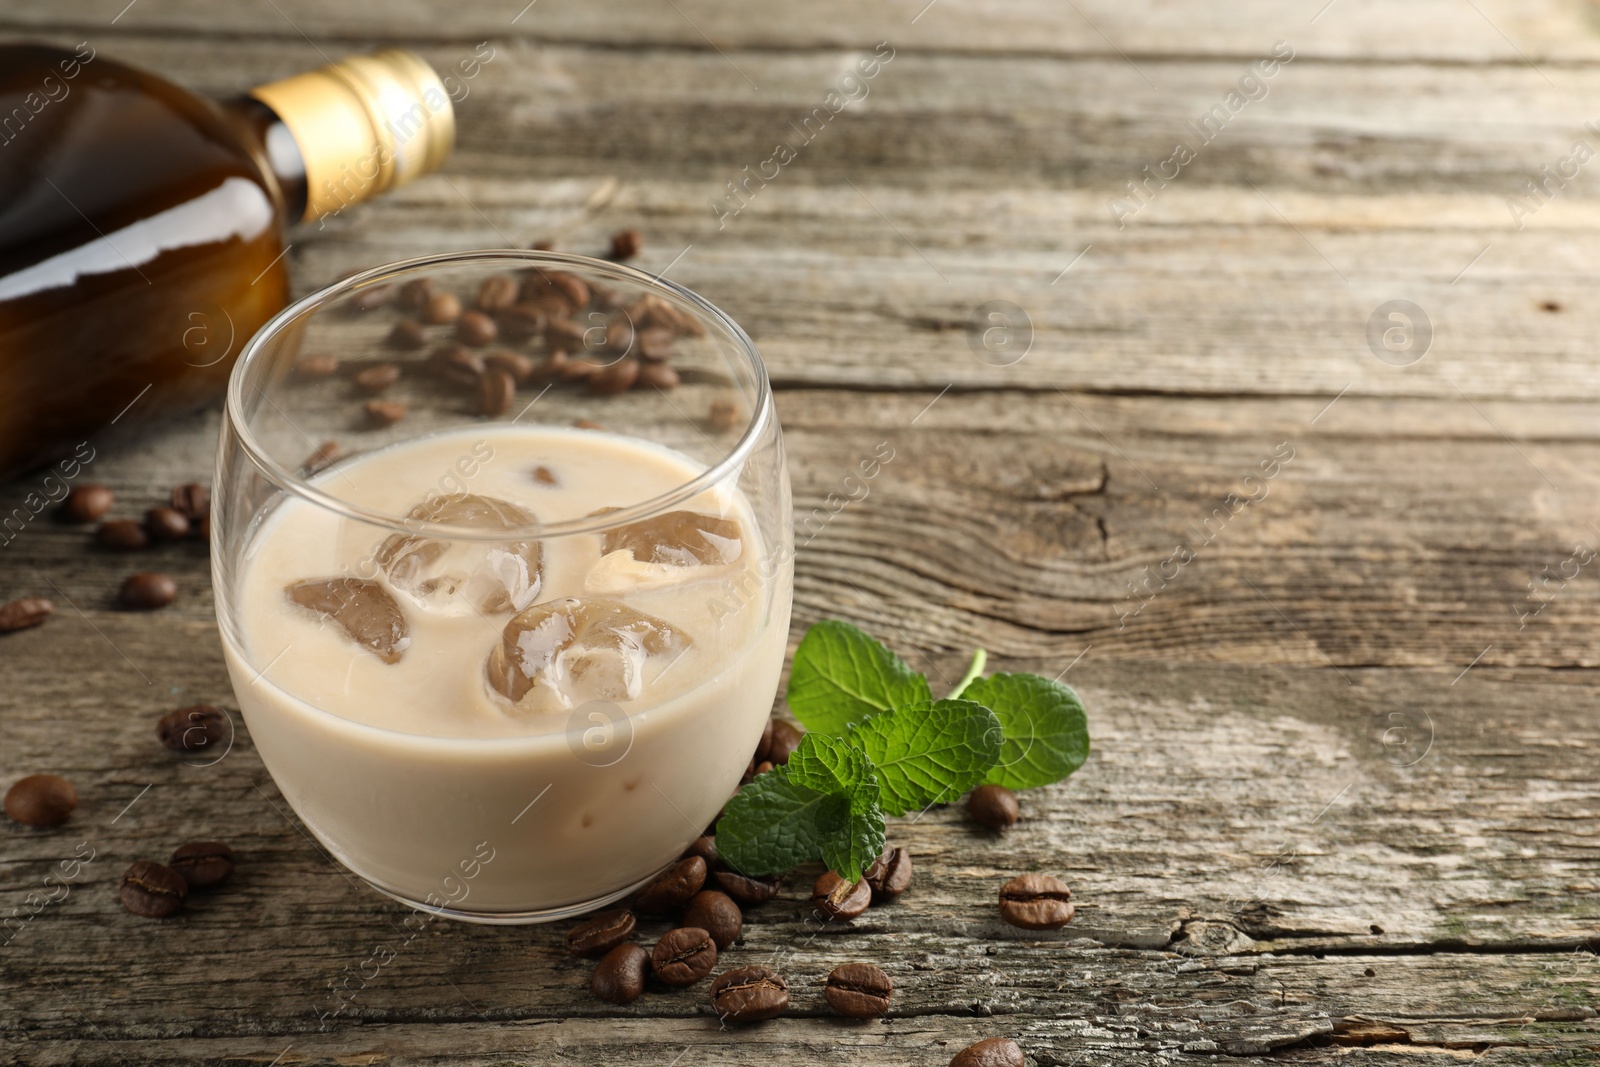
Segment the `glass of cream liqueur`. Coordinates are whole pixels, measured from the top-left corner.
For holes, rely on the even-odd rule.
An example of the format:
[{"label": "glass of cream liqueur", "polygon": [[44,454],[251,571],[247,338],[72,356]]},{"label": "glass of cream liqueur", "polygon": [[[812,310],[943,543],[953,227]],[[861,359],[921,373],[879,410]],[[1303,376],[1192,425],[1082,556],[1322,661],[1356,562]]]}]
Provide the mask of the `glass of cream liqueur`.
[{"label": "glass of cream liqueur", "polygon": [[254,746],[289,805],[333,856],[376,889],[413,906],[463,920],[508,923],[559,920],[621,898],[651,879],[708,828],[739,783],[771,710],[785,653],[793,592],[791,506],[781,438],[767,378],[754,344],[731,318],[686,289],[622,265],[554,253],[480,252],[416,259],[356,274],[285,309],[247,344],[231,377],[214,486],[211,554],[220,630],[234,691]]}]

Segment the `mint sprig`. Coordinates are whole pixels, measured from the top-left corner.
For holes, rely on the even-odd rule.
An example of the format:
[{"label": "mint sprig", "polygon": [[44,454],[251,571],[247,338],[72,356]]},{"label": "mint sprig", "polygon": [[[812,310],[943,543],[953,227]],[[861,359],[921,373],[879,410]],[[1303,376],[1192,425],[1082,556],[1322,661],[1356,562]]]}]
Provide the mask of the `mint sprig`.
[{"label": "mint sprig", "polygon": [[928,681],[875,639],[848,623],[830,620],[811,627],[796,652],[787,697],[791,710],[809,730],[787,763],[757,776],[730,801],[717,825],[718,852],[738,871],[753,876],[775,874],[819,858],[843,878],[856,882],[884,849],[886,815],[897,816],[953,800],[982,782],[1023,790],[1062,780],[1083,764],[1090,748],[1083,703],[1068,686],[1030,674],[981,675],[987,655],[979,649],[966,675],[945,699],[933,701]]}]

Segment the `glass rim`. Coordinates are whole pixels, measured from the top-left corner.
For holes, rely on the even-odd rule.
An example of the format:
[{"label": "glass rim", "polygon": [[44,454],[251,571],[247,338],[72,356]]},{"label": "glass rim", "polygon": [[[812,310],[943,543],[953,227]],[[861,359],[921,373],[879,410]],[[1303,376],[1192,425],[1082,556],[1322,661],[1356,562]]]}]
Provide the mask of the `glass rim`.
[{"label": "glass rim", "polygon": [[[473,249],[398,260],[354,273],[308,294],[278,312],[248,340],[230,373],[225,409],[230,431],[253,464],[278,488],[343,517],[403,534],[444,540],[501,541],[596,533],[645,519],[707,491],[748,460],[776,413],[769,376],[754,342],[736,321],[701,295],[663,277],[611,261],[567,253],[513,249]],[[394,515],[352,503],[315,485],[327,470],[303,476],[275,461],[260,444],[244,415],[246,383],[269,341],[301,317],[336,304],[350,293],[373,282],[433,268],[496,264],[511,267],[570,267],[635,284],[678,299],[731,336],[749,364],[756,389],[756,402],[742,435],[722,457],[693,478],[655,497],[607,512],[602,518],[589,517],[491,530]]]}]

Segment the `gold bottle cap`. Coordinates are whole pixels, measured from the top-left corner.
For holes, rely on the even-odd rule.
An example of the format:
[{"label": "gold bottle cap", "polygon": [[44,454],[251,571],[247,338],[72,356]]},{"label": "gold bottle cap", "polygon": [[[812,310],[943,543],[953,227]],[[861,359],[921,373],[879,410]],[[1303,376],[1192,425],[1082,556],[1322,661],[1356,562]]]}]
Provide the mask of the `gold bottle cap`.
[{"label": "gold bottle cap", "polygon": [[453,148],[455,125],[451,99],[434,70],[420,57],[405,50],[385,49],[368,54],[351,56],[331,65],[252,89],[250,95],[273,110],[293,135],[305,164],[307,183],[306,221],[335,213],[349,205],[378,195],[438,168]]}]

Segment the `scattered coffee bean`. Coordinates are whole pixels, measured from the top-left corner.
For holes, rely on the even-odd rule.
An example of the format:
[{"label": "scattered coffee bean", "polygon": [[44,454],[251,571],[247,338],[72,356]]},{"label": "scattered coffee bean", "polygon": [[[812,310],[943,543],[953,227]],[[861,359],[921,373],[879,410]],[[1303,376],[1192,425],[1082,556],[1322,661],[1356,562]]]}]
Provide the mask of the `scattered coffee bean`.
[{"label": "scattered coffee bean", "polygon": [[850,921],[866,912],[872,900],[871,888],[865,880],[853,883],[845,880],[833,871],[827,871],[817,879],[813,889],[812,900],[816,915],[824,921]]},{"label": "scattered coffee bean", "polygon": [[596,998],[615,1005],[626,1005],[632,1003],[643,992],[652,957],[644,948],[635,944],[621,944],[610,950],[597,965],[591,980],[591,991]]},{"label": "scattered coffee bean", "polygon": [[96,484],[86,484],[72,488],[62,503],[61,514],[63,520],[72,523],[82,524],[96,522],[109,512],[114,502],[114,494],[107,486]]},{"label": "scattered coffee bean", "polygon": [[175,508],[164,506],[159,506],[147,510],[144,519],[144,528],[151,542],[172,542],[184,540],[190,534],[190,523],[187,517]]},{"label": "scattered coffee bean", "polygon": [[540,465],[533,468],[530,472],[530,478],[539,485],[552,486],[559,484],[558,478],[548,466]]},{"label": "scattered coffee bean", "polygon": [[157,572],[140,572],[126,578],[119,589],[118,602],[122,607],[132,610],[153,610],[167,606],[175,600],[178,590],[176,583],[170,576]]},{"label": "scattered coffee bean", "polygon": [[547,316],[538,304],[516,304],[510,307],[504,308],[495,313],[501,339],[508,341],[519,341],[541,334],[545,328]]},{"label": "scattered coffee bean", "polygon": [[494,319],[478,310],[462,313],[457,321],[456,337],[462,342],[472,347],[483,347],[493,342],[497,338],[498,330]]},{"label": "scattered coffee bean", "polygon": [[476,306],[482,311],[497,311],[511,306],[517,302],[519,283],[509,275],[495,275],[484,280],[477,291]]},{"label": "scattered coffee bean", "polygon": [[719,859],[714,836],[708,834],[702,836],[689,846],[684,856],[696,855],[703,859],[707,865],[708,870],[712,870]]},{"label": "scattered coffee bean", "polygon": [[1075,915],[1075,907],[1070,902],[1071,893],[1065,883],[1050,875],[1026,874],[1009,880],[999,891],[999,908],[1001,917],[1007,924],[1030,930],[1057,930],[1068,924]]},{"label": "scattered coffee bean", "polygon": [[716,964],[717,948],[709,933],[704,928],[680,927],[665,934],[656,944],[651,954],[652,968],[658,979],[668,986],[686,987],[707,976]]},{"label": "scattered coffee bean", "polygon": [[577,275],[562,271],[545,271],[544,282],[549,288],[562,297],[565,303],[570,309],[570,313],[574,313],[586,307],[591,300],[592,294],[589,284]]},{"label": "scattered coffee bean", "polygon": [[636,230],[625,230],[614,234],[612,239],[611,258],[617,261],[625,261],[638,255],[642,248],[642,235]]},{"label": "scattered coffee bean", "polygon": [[501,368],[487,368],[478,380],[477,399],[477,409],[480,414],[491,416],[504,415],[508,410],[514,397],[516,387],[512,376]]},{"label": "scattered coffee bean", "polygon": [[615,356],[630,355],[634,345],[635,333],[631,324],[624,318],[616,318],[605,327],[602,351]]},{"label": "scattered coffee bean", "polygon": [[181,846],[174,851],[168,865],[181,876],[190,889],[201,889],[214,887],[227,881],[234,873],[234,857],[232,849],[223,842],[197,842]]},{"label": "scattered coffee bean", "polygon": [[798,747],[804,735],[804,731],[788,720],[774,720],[771,740],[766,755],[766,761],[775,765],[787,763],[791,755]]},{"label": "scattered coffee bean", "polygon": [[302,469],[309,474],[313,474],[325,469],[343,456],[342,449],[338,442],[333,440],[321,442],[302,464]]},{"label": "scattered coffee bean", "polygon": [[110,520],[100,524],[96,532],[96,539],[99,546],[118,551],[130,551],[146,548],[149,543],[149,537],[141,523],[130,520]]},{"label": "scattered coffee bean", "polygon": [[713,873],[712,880],[718,889],[726,894],[742,907],[755,907],[766,903],[776,897],[780,884],[778,877],[752,878],[732,871],[720,870]]},{"label": "scattered coffee bean", "polygon": [[363,288],[352,295],[347,302],[347,306],[356,311],[364,312],[374,310],[388,303],[394,294],[394,285],[387,283],[381,283]]},{"label": "scattered coffee bean", "polygon": [[21,824],[36,827],[53,827],[65,822],[78,803],[76,790],[68,779],[52,774],[35,774],[20,779],[6,792],[3,803],[5,813],[13,820]]},{"label": "scattered coffee bean", "polygon": [[353,380],[356,386],[365,392],[374,394],[382,392],[397,382],[401,374],[399,366],[392,363],[378,363],[364,368],[354,375]]},{"label": "scattered coffee bean", "polygon": [[209,705],[195,705],[177,709],[164,715],[157,723],[157,735],[162,744],[171,751],[188,753],[221,747],[231,735],[230,722],[225,712],[218,707]]},{"label": "scattered coffee bean", "polygon": [[706,861],[697,856],[690,856],[674,863],[653,882],[637,893],[634,905],[641,913],[655,915],[677,914],[704,885],[707,873]]},{"label": "scattered coffee bean", "polygon": [[615,362],[598,370],[588,378],[588,387],[590,392],[596,395],[616,395],[631,389],[639,377],[640,365],[638,361],[630,359],[620,359]]},{"label": "scattered coffee bean", "polygon": [[969,814],[980,825],[992,831],[1002,830],[1016,824],[1020,814],[1018,802],[1014,794],[1009,790],[997,785],[982,785],[973,790],[969,796],[967,805]]},{"label": "scattered coffee bean", "polygon": [[773,734],[777,720],[773,717],[769,716],[764,725],[763,731],[752,758],[751,763],[752,768],[757,763],[764,761],[770,762],[769,758]]},{"label": "scattered coffee bean", "polygon": [[862,1019],[882,1016],[889,1009],[893,986],[889,976],[877,966],[865,963],[847,963],[834,969],[826,980],[824,991],[825,1000],[834,1010],[847,1017]]},{"label": "scattered coffee bean", "polygon": [[459,319],[463,311],[461,300],[452,293],[436,293],[431,297],[423,310],[423,321],[429,324],[435,325],[452,323]]},{"label": "scattered coffee bean", "polygon": [[316,381],[330,378],[339,370],[340,362],[336,357],[328,354],[313,354],[300,357],[294,365],[294,375],[304,381]]},{"label": "scattered coffee bean", "polygon": [[724,399],[713,400],[708,410],[707,421],[712,429],[721,432],[725,432],[733,429],[739,424],[741,415],[739,408],[733,401]]},{"label": "scattered coffee bean", "polygon": [[874,905],[892,901],[906,891],[912,881],[913,867],[911,855],[903,848],[890,845],[866,872],[865,877],[871,889]]},{"label": "scattered coffee bean", "polygon": [[645,362],[641,367],[636,387],[669,390],[677,387],[681,381],[680,375],[674,368],[664,363]]},{"label": "scattered coffee bean", "polygon": [[518,386],[526,385],[534,376],[537,366],[534,360],[526,355],[506,350],[498,350],[485,357],[483,362],[486,366],[499,368],[509,374]]},{"label": "scattered coffee bean", "polygon": [[428,336],[423,326],[414,320],[405,319],[396,323],[390,332],[387,339],[390,346],[402,350],[417,350],[427,346]]},{"label": "scattered coffee bean", "polygon": [[579,957],[597,957],[604,956],[623,943],[631,936],[636,926],[636,918],[633,912],[627,909],[618,909],[605,912],[592,918],[569,931],[566,937],[566,946],[569,952]]},{"label": "scattered coffee bean", "polygon": [[0,633],[9,633],[42,625],[54,611],[54,603],[48,599],[40,597],[23,597],[0,605]]},{"label": "scattered coffee bean", "polygon": [[429,356],[425,365],[430,373],[446,383],[462,387],[475,387],[485,368],[485,361],[480,355],[463,345],[452,342],[436,348]]},{"label": "scattered coffee bean", "polygon": [[588,359],[567,359],[560,367],[560,376],[562,380],[575,382],[588,380],[599,374],[606,367],[601,363]]},{"label": "scattered coffee bean", "polygon": [[552,241],[548,239],[541,239],[533,243],[529,246],[530,250],[539,251],[551,251],[555,248]]},{"label": "scattered coffee bean", "polygon": [[725,893],[715,890],[703,890],[692,897],[683,912],[682,925],[703,928],[711,935],[719,950],[725,950],[732,945],[742,931],[742,914],[737,904]]},{"label": "scattered coffee bean", "polygon": [[601,423],[585,418],[580,418],[573,421],[572,425],[575,428],[598,431],[605,431],[606,427]]},{"label": "scattered coffee bean", "polygon": [[774,765],[769,761],[762,761],[754,766],[751,770],[752,778],[757,777],[772,770]]},{"label": "scattered coffee bean", "polygon": [[421,310],[425,308],[433,293],[433,280],[428,277],[420,277],[404,283],[399,290],[398,302],[401,307],[410,310]]},{"label": "scattered coffee bean", "polygon": [[1025,1067],[1025,1059],[1019,1046],[1013,1040],[1002,1038],[990,1038],[976,1043],[960,1051],[950,1060],[950,1067]]},{"label": "scattered coffee bean", "polygon": [[366,402],[363,407],[366,418],[371,423],[380,427],[392,425],[404,418],[408,410],[404,403],[374,399]]},{"label": "scattered coffee bean", "polygon": [[564,318],[553,318],[546,323],[544,334],[545,344],[550,351],[570,354],[587,352],[587,348],[585,343],[586,331],[582,325]]},{"label": "scattered coffee bean", "polygon": [[130,866],[123,875],[119,892],[121,902],[125,909],[135,915],[150,918],[168,918],[181,909],[188,892],[188,886],[183,877],[169,867],[147,860],[139,860]]},{"label": "scattered coffee bean", "polygon": [[749,966],[726,972],[716,979],[711,987],[710,1002],[722,1022],[749,1023],[771,1019],[782,1013],[789,1003],[789,992],[785,980],[774,971],[764,966]]},{"label": "scattered coffee bean", "polygon": [[209,490],[206,486],[196,483],[189,483],[172,488],[169,496],[169,505],[184,515],[192,523],[197,523],[204,517],[209,515],[211,499]]},{"label": "scattered coffee bean", "polygon": [[662,362],[673,356],[673,347],[676,336],[673,331],[659,327],[646,328],[637,333],[637,345],[640,357],[647,361]]}]

